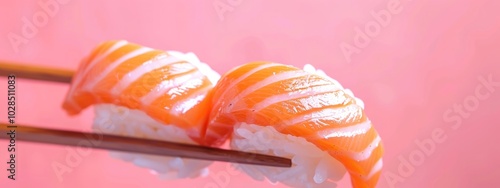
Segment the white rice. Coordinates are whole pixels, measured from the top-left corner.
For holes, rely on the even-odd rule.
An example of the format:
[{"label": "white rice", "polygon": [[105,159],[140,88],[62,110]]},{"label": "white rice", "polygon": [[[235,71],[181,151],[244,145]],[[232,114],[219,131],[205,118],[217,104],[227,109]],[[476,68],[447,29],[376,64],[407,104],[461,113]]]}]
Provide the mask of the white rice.
[{"label": "white rice", "polygon": [[232,149],[249,152],[285,157],[292,160],[292,168],[267,167],[261,166],[236,164],[235,166],[243,171],[255,179],[261,181],[265,178],[274,183],[281,183],[291,187],[302,188],[329,188],[336,187],[336,182],[340,180],[346,172],[345,167],[338,161],[332,157],[326,152],[321,150],[311,143],[302,138],[289,135],[281,134],[271,126],[262,126],[251,124],[242,123],[234,127],[233,137],[230,143]]},{"label": "white rice", "polygon": [[[153,119],[143,112],[138,110],[134,110],[124,107],[111,104],[101,104],[95,106],[95,116],[93,126],[93,130],[104,133],[116,135],[150,139],[168,141],[190,144],[197,144],[188,137],[185,131],[173,125],[165,125]],[[208,166],[212,163],[208,161],[189,159],[174,157],[167,157],[133,153],[111,151],[110,155],[115,158],[130,162],[140,167],[151,169],[153,174],[157,174],[161,179],[193,178],[200,176],[206,176],[208,173]]]}]

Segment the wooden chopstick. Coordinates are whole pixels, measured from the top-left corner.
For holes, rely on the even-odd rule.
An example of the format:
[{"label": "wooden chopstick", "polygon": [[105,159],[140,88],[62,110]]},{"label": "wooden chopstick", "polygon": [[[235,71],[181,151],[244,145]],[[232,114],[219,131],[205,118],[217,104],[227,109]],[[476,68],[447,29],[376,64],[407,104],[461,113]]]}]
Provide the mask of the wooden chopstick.
[{"label": "wooden chopstick", "polygon": [[[16,130],[16,139],[26,141],[53,144],[73,146],[77,146],[86,140],[103,137],[99,144],[89,146],[93,148],[113,150],[167,156],[172,156],[215,161],[219,161],[249,164],[279,167],[291,167],[291,160],[286,158],[221,149],[192,145],[161,141],[118,136],[104,134],[76,132],[38,128],[20,125],[15,128],[9,128],[10,124],[0,123],[0,131],[5,132],[12,130]],[[70,83],[75,71],[61,69],[7,62],[0,62],[0,76],[8,76],[13,74],[18,78],[22,78],[55,82],[66,83]],[[10,139],[9,135],[5,133],[0,133],[0,139]]]},{"label": "wooden chopstick", "polygon": [[11,130],[15,131],[15,140],[42,143],[62,145],[73,146],[87,147],[110,150],[148,154],[166,156],[180,157],[205,160],[229,162],[246,164],[259,165],[278,167],[291,167],[291,160],[289,159],[273,156],[258,154],[215,148],[193,145],[162,141],[127,137],[96,133],[89,133],[38,128],[22,125],[18,125],[14,126],[6,123],[0,123],[0,139],[12,139],[8,134]]},{"label": "wooden chopstick", "polygon": [[47,81],[65,83],[70,83],[73,75],[74,75],[74,71],[62,69],[37,66],[11,62],[0,61],[0,76],[7,76],[13,73],[16,77],[30,79]]}]

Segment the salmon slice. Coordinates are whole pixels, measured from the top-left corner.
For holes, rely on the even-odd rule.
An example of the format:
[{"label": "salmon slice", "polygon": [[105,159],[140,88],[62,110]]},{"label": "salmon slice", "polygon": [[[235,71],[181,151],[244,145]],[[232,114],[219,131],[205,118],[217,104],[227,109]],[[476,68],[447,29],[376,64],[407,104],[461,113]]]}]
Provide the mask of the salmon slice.
[{"label": "salmon slice", "polygon": [[75,115],[91,105],[100,104],[113,104],[143,111],[152,118],[164,124],[175,125],[185,130],[192,139],[198,142],[205,126],[210,108],[210,104],[207,97],[208,93],[215,85],[190,59],[184,58],[162,51],[121,40],[103,42],[86,58],[82,61],[72,81],[71,86],[63,103],[63,107],[69,115]]},{"label": "salmon slice", "polygon": [[207,131],[204,136],[205,142],[217,145],[230,136],[234,126],[239,123],[243,123],[274,127],[280,133],[304,138],[343,164],[349,173],[353,187],[375,187],[381,174],[383,149],[380,137],[361,107],[356,102],[355,98],[345,92],[342,87],[331,79],[290,66],[267,62],[256,62],[243,65],[234,69],[223,75],[213,90],[212,97],[212,110],[210,114]]}]

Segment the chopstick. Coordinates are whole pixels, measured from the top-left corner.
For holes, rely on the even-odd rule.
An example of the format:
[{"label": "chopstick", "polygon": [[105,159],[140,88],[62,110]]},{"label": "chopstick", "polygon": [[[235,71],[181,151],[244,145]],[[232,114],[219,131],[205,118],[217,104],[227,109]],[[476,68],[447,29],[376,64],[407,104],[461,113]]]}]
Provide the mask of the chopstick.
[{"label": "chopstick", "polygon": [[273,156],[236,151],[193,145],[162,141],[127,137],[96,133],[89,133],[69,131],[39,128],[22,125],[13,126],[6,123],[0,123],[0,139],[11,139],[7,133],[13,129],[15,132],[15,140],[61,145],[87,147],[110,150],[156,155],[180,157],[203,160],[218,161],[267,166],[280,167],[291,167],[291,160],[289,159]]},{"label": "chopstick", "polygon": [[[32,142],[73,146],[78,146],[81,141],[102,136],[102,143],[89,146],[98,149],[105,149],[130,152],[158,155],[182,157],[196,159],[218,161],[268,166],[281,167],[291,167],[291,160],[286,158],[230,150],[169,142],[134,138],[94,133],[87,133],[49,129],[37,128],[28,126],[18,125],[15,129],[17,134],[16,139]],[[0,76],[8,76],[13,74],[18,78],[22,78],[63,83],[70,83],[75,71],[39,66],[29,65],[20,63],[4,62],[0,62]],[[0,123],[2,132],[11,130],[10,125],[5,123]],[[10,139],[6,133],[0,133],[0,139]]]},{"label": "chopstick", "polygon": [[29,65],[21,63],[10,62],[0,61],[0,76],[7,76],[10,74],[14,74],[16,77],[29,79],[55,82],[64,83],[70,83],[73,75],[74,75],[74,71],[62,69],[54,68],[39,66]]}]

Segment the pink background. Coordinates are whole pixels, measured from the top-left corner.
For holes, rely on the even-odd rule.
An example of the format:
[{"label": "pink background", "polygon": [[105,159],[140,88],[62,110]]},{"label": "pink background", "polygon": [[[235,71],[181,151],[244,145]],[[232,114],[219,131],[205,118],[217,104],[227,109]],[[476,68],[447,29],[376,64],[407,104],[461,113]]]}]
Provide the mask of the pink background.
[{"label": "pink background", "polygon": [[[21,0],[4,2],[0,9],[0,59],[71,69],[75,69],[79,60],[101,41],[112,39],[124,39],[155,48],[196,53],[202,61],[209,63],[215,70],[222,73],[237,65],[256,60],[268,60],[302,67],[307,62],[324,70],[365,101],[366,110],[382,137],[386,148],[384,173],[378,187],[495,187],[500,183],[500,154],[497,150],[500,115],[500,86],[480,90],[480,94],[491,93],[462,117],[453,112],[447,119],[444,115],[455,106],[479,97],[474,91],[482,84],[477,78],[492,76],[495,81],[500,82],[500,26],[499,1],[465,1],[420,1],[400,0],[400,12],[391,15],[391,20],[371,37],[367,46],[359,46],[359,53],[352,54],[350,63],[339,48],[342,42],[355,46],[356,28],[375,23],[370,11],[386,10],[390,0],[358,1],[274,1],[254,0],[230,1],[232,5],[225,0],[191,1],[153,1],[146,3],[117,1],[88,2],[80,0],[70,0],[65,4],[58,4],[59,9],[31,36],[24,35],[28,43],[19,45],[17,52],[9,40],[9,32],[22,36],[23,16],[30,20],[43,10],[38,4],[49,0]],[[110,158],[106,151],[94,150],[59,181],[51,166],[55,162],[63,163],[68,153],[66,147],[18,142],[17,181],[7,180],[7,141],[1,140],[0,145],[0,187],[7,187],[177,187],[284,187],[254,180],[245,175],[225,170],[228,163],[216,163],[210,168],[217,176],[189,180],[161,181],[144,169]],[[76,117],[67,117],[60,107],[68,85],[17,79],[18,105],[17,122],[45,127],[84,131],[89,131],[92,115],[91,109]],[[432,134],[443,130],[445,139],[419,161],[418,155],[423,152],[414,142],[432,138]],[[231,11],[225,12],[222,21],[212,4],[219,1],[231,7]],[[413,171],[398,171],[398,167],[411,157],[415,160]],[[0,98],[6,100],[6,78],[0,78]],[[340,183],[340,187],[350,187],[349,179],[347,175]],[[2,101],[0,115],[4,122],[7,112]],[[452,129],[455,120],[450,120],[451,115],[460,120],[458,129]],[[400,177],[399,182],[388,181],[385,176]],[[230,178],[228,183],[216,181],[226,175]]]}]

